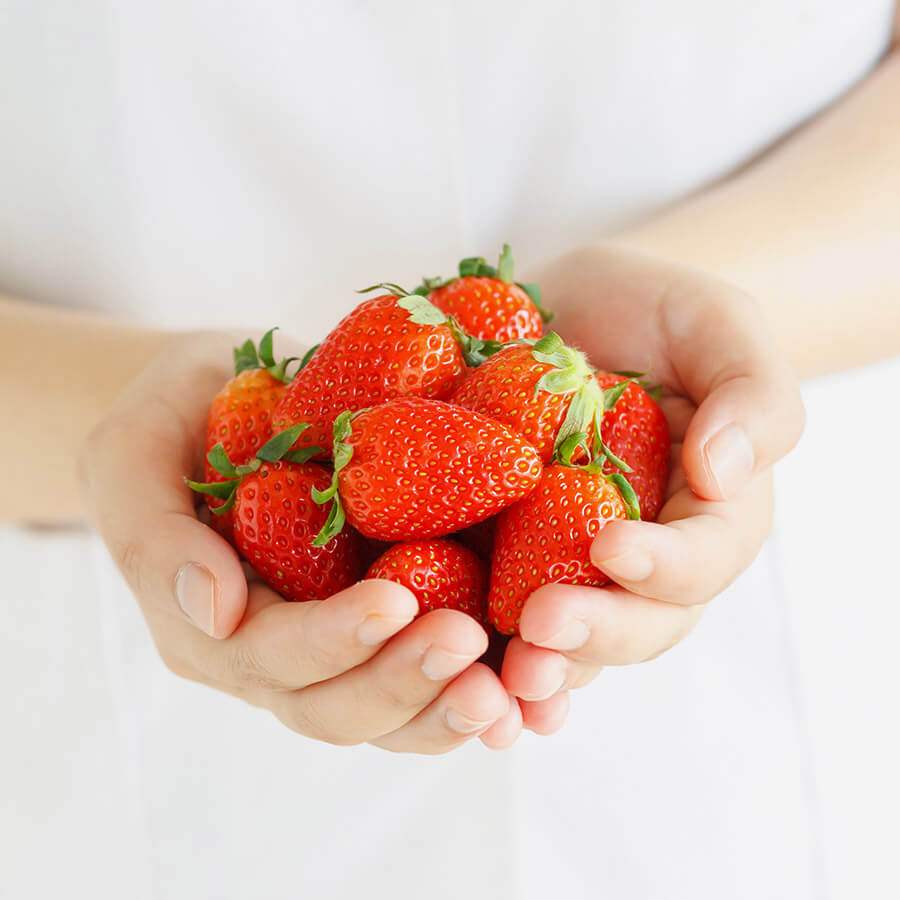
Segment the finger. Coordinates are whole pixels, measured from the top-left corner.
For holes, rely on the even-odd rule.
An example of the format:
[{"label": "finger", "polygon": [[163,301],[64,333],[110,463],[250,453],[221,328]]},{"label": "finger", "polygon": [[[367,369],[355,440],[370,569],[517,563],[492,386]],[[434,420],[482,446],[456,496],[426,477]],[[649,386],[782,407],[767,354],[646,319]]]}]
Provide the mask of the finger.
[{"label": "finger", "polygon": [[669,341],[673,366],[687,393],[699,406],[686,431],[683,449],[684,468],[690,485],[699,496],[711,500],[724,500],[739,493],[755,473],[763,472],[795,445],[803,430],[805,415],[797,381],[788,363],[781,356],[753,299],[730,285],[699,277],[686,280],[666,294],[660,312]]},{"label": "finger", "polygon": [[387,645],[369,661],[339,677],[293,692],[275,695],[272,700],[272,710],[286,725],[301,733],[335,744],[353,744],[373,740],[398,729],[419,713],[438,696],[447,684],[466,669],[484,653],[488,640],[484,630],[468,615],[452,610],[437,610],[418,619],[389,641]]},{"label": "finger", "polygon": [[[565,675],[558,689],[579,686],[594,677],[599,666],[624,665],[646,661],[678,643],[697,623],[704,609],[701,605],[685,606],[663,602],[637,595],[617,586],[598,588],[555,584],[543,586],[532,594],[523,608],[520,624],[521,641],[535,645],[529,649],[518,648],[511,658],[512,642],[504,664],[503,681],[508,690],[525,699],[535,699],[536,688],[546,688],[550,678],[538,684],[532,671],[539,651],[543,654],[553,653],[563,659]],[[556,663],[559,672],[563,671],[563,664]]]},{"label": "finger", "polygon": [[[569,662],[561,653],[528,644],[520,637],[514,637],[507,646],[501,673],[501,680],[508,691],[519,698],[531,701],[540,701],[545,700],[562,690],[568,677]],[[531,602],[530,597],[524,608]]]},{"label": "finger", "polygon": [[499,719],[486,731],[480,735],[481,742],[491,750],[500,750],[507,749],[513,745],[521,733],[523,721],[521,709],[519,703],[515,697],[508,695],[510,699],[509,706],[506,714]]},{"label": "finger", "polygon": [[[411,622],[418,613],[418,602],[410,590],[393,582],[373,579],[360,582],[323,601],[287,602],[266,590],[265,597],[275,597],[277,602],[263,603],[249,614],[227,642],[208,647],[200,666],[210,678],[236,687],[272,690],[295,690],[333,678],[367,661],[391,638]],[[259,592],[254,588],[251,598]]]},{"label": "finger", "polygon": [[396,752],[410,752],[428,754],[439,754],[453,749],[472,738],[486,733],[494,724],[507,715],[511,704],[510,698],[497,677],[486,665],[474,663],[446,687],[440,696],[420,713],[400,728],[371,742],[376,746]]},{"label": "finger", "polygon": [[80,466],[88,508],[113,557],[147,615],[170,616],[192,623],[217,639],[230,634],[244,614],[248,590],[236,552],[223,539],[196,519],[192,494],[183,482],[183,476],[193,471],[201,451],[207,404],[227,377],[227,371],[187,351],[173,351],[153,365],[122,395],[113,413],[89,436]]},{"label": "finger", "polygon": [[613,522],[599,532],[590,549],[591,560],[598,568],[623,587],[649,598],[680,604],[706,603],[727,587],[755,558],[770,529],[773,511],[771,473],[767,471],[753,479],[734,499],[723,502],[703,501],[685,486],[667,501],[657,523],[636,521]]},{"label": "finger", "polygon": [[563,691],[545,700],[533,702],[523,700],[519,700],[524,727],[536,734],[547,736],[557,732],[564,724],[570,708],[570,696],[568,691]]}]

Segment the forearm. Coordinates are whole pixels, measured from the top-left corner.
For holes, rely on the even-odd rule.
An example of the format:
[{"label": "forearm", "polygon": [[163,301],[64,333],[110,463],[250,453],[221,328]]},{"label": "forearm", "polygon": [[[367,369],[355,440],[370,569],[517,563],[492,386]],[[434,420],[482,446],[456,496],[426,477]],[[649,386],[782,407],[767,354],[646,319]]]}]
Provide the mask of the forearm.
[{"label": "forearm", "polygon": [[172,336],[86,314],[0,298],[0,438],[2,442],[3,476],[0,480],[0,521],[52,522],[76,519],[82,512],[77,481],[76,462],[79,449],[92,427],[105,415],[124,386],[171,340]]},{"label": "forearm", "polygon": [[895,50],[861,86],[742,172],[619,236],[622,243],[718,274],[757,295],[768,315],[773,332],[801,376],[846,368],[900,352],[900,62],[900,51]]}]

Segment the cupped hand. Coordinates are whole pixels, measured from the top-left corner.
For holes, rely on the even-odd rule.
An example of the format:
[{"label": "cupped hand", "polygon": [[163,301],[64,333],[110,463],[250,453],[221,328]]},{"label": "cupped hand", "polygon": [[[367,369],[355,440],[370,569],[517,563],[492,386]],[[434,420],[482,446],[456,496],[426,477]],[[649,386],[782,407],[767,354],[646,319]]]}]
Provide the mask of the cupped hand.
[{"label": "cupped hand", "polygon": [[289,727],[312,738],[343,745],[367,742],[395,751],[441,754],[476,736],[495,749],[512,744],[521,729],[521,709],[489,667],[476,662],[488,645],[484,630],[469,616],[450,610],[435,611],[414,621],[417,600],[405,587],[384,580],[363,581],[321,602],[290,603],[247,575],[234,549],[196,515],[194,495],[183,483],[184,474],[200,474],[209,401],[228,379],[231,341],[227,336],[199,334],[177,338],[122,394],[110,414],[90,435],[81,458],[82,483],[91,516],[139,603],[163,661],[175,674],[210,685],[270,710]]},{"label": "cupped hand", "polygon": [[622,521],[605,526],[591,545],[591,560],[615,582],[603,589],[546,584],[524,603],[518,636],[508,646],[501,672],[505,687],[521,699],[525,725],[545,734],[562,724],[568,703],[566,691],[589,683],[604,666],[637,663],[655,658],[684,638],[697,623],[706,605],[752,562],[770,529],[773,503],[771,466],[795,445],[804,427],[804,411],[795,376],[779,352],[754,300],[735,287],[706,275],[623,249],[607,247],[574,252],[534,274],[556,316],[553,326],[566,340],[584,349],[595,366],[608,370],[646,370],[663,389],[662,405],[672,432],[672,467],[666,502],[656,522]]}]

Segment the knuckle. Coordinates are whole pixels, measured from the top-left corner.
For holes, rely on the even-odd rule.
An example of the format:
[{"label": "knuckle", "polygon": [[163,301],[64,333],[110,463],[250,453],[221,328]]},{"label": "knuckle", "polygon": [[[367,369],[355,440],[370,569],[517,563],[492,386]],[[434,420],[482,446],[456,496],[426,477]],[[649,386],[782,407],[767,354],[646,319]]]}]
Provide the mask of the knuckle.
[{"label": "knuckle", "polygon": [[143,562],[144,555],[142,546],[135,541],[129,540],[113,541],[110,547],[110,552],[124,578],[137,596],[142,598],[146,587]]},{"label": "knuckle", "polygon": [[163,664],[172,674],[179,678],[190,680],[197,680],[197,675],[194,669],[177,656],[162,647],[157,647],[158,653]]},{"label": "knuckle", "polygon": [[378,708],[389,709],[393,711],[410,712],[416,710],[419,705],[416,698],[411,696],[409,691],[398,682],[390,678],[379,678],[366,688],[368,697],[363,700]]},{"label": "knuckle", "polygon": [[284,686],[267,668],[260,658],[259,654],[251,647],[243,643],[236,643],[228,657],[227,665],[229,678],[235,685],[245,688],[259,689],[269,691],[283,690]]},{"label": "knuckle", "polygon": [[609,614],[603,625],[603,652],[604,662],[619,664],[628,660],[631,647],[631,636],[623,622],[623,617],[617,614]]},{"label": "knuckle", "polygon": [[336,730],[328,724],[322,710],[308,697],[300,692],[274,711],[278,719],[292,731],[327,744],[346,747],[360,745],[364,738]]}]

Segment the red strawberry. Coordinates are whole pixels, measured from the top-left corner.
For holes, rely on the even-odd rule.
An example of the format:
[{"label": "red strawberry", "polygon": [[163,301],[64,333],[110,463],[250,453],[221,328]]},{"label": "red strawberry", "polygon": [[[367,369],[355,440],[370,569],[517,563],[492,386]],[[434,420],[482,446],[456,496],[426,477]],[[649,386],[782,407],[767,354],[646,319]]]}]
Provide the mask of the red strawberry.
[{"label": "red strawberry", "polygon": [[[206,449],[208,453],[219,442],[234,465],[244,465],[252,459],[258,450],[272,435],[272,413],[284,394],[288,379],[286,370],[293,357],[276,363],[273,355],[272,338],[275,329],[270,329],[260,341],[259,351],[249,338],[241,347],[234,348],[235,375],[213,399],[208,417]],[[213,518],[216,529],[230,540],[232,535],[232,516],[227,513]],[[207,460],[206,467],[206,482],[222,481],[226,479]],[[220,505],[210,498],[209,505],[213,508]]]},{"label": "red strawberry", "polygon": [[590,562],[589,549],[594,537],[609,521],[627,518],[626,506],[617,488],[597,470],[554,464],[545,468],[538,487],[526,498],[505,510],[499,515],[491,575],[489,606],[491,620],[500,632],[516,634],[523,604],[534,590],[546,583],[558,583],[599,586],[610,580]]},{"label": "red strawberry", "polygon": [[392,541],[409,540],[447,535],[491,516],[530,493],[541,475],[540,457],[526,441],[501,424],[476,413],[443,402],[420,398],[401,398],[361,412],[354,417],[344,412],[335,423],[335,473],[331,489],[315,496],[318,502],[335,501],[329,521],[318,540],[325,542],[340,529],[344,517],[366,537]]},{"label": "red strawberry", "polygon": [[234,536],[239,551],[269,586],[287,599],[298,601],[325,599],[357,582],[364,571],[361,538],[353,529],[346,528],[325,546],[316,546],[313,541],[327,519],[327,511],[312,501],[311,491],[327,489],[332,474],[324,467],[312,462],[298,464],[280,461],[264,464],[255,472],[245,477],[237,489],[234,511]]},{"label": "red strawberry", "polygon": [[242,465],[234,465],[221,444],[214,445],[207,457],[208,462],[223,480],[200,483],[186,481],[192,489],[222,501],[216,512],[222,516],[233,510],[235,544],[257,573],[274,589],[290,600],[322,599],[356,582],[364,570],[364,548],[361,536],[348,527],[325,547],[315,543],[315,537],[325,524],[328,515],[312,498],[312,493],[328,489],[332,473],[325,467],[306,461],[320,449],[315,447],[298,452],[289,449],[304,426],[299,425],[278,434],[260,448],[253,459]]},{"label": "red strawberry", "polygon": [[369,569],[365,577],[385,579],[397,582],[410,589],[418,598],[420,615],[442,608],[459,610],[473,617],[488,630],[489,626],[486,606],[488,575],[485,563],[471,551],[452,540],[444,539],[430,539],[396,544],[384,553]]},{"label": "red strawberry", "polygon": [[[631,380],[614,406],[603,414],[601,433],[603,443],[614,455],[628,464],[632,471],[624,473],[624,477],[631,485],[638,497],[642,519],[651,521],[655,520],[663,503],[668,477],[671,443],[669,427],[663,411],[650,394],[641,384]],[[604,373],[596,376],[600,388],[606,389],[627,380],[623,375]],[[608,463],[603,471],[612,472],[613,466]]]},{"label": "red strawberry", "polygon": [[354,412],[401,396],[414,396],[438,399],[448,398],[466,374],[466,357],[476,364],[482,357],[483,342],[473,341],[425,298],[415,294],[401,296],[397,285],[382,285],[398,292],[365,301],[339,323],[318,348],[290,386],[275,414],[277,431],[301,422],[312,425],[300,438],[298,447],[318,445],[331,451],[334,420],[342,411]]},{"label": "red strawberry", "polygon": [[[563,344],[554,333],[535,344],[515,344],[502,349],[470,374],[451,397],[450,402],[475,411],[501,422],[525,437],[537,450],[545,464],[549,463],[553,455],[556,440],[576,392],[592,379],[593,372],[580,352],[568,347],[558,352],[566,354],[566,360],[557,360],[557,364],[548,361],[541,349],[550,344]],[[572,371],[564,379],[565,361]]]},{"label": "red strawberry", "polygon": [[483,258],[468,258],[459,263],[459,277],[445,281],[438,279],[425,279],[424,287],[430,289],[428,297],[434,305],[456,319],[465,331],[479,339],[506,342],[517,339],[538,338],[543,334],[543,323],[552,317],[540,307],[540,291],[538,285],[514,283],[513,278],[513,258],[509,245],[504,245],[497,268],[487,265]]},{"label": "red strawberry", "polygon": [[668,474],[670,438],[666,419],[651,395],[631,377],[596,373],[582,353],[564,344],[557,334],[551,333],[533,345],[519,344],[504,348],[470,373],[451,398],[451,402],[490,416],[526,437],[536,448],[545,464],[557,457],[566,441],[573,442],[567,452],[577,460],[586,459],[587,454],[578,446],[580,434],[585,447],[595,444],[596,422],[600,420],[601,444],[593,448],[595,454],[605,453],[609,461],[606,472],[620,468],[638,496],[642,518],[654,520],[660,508]]}]

